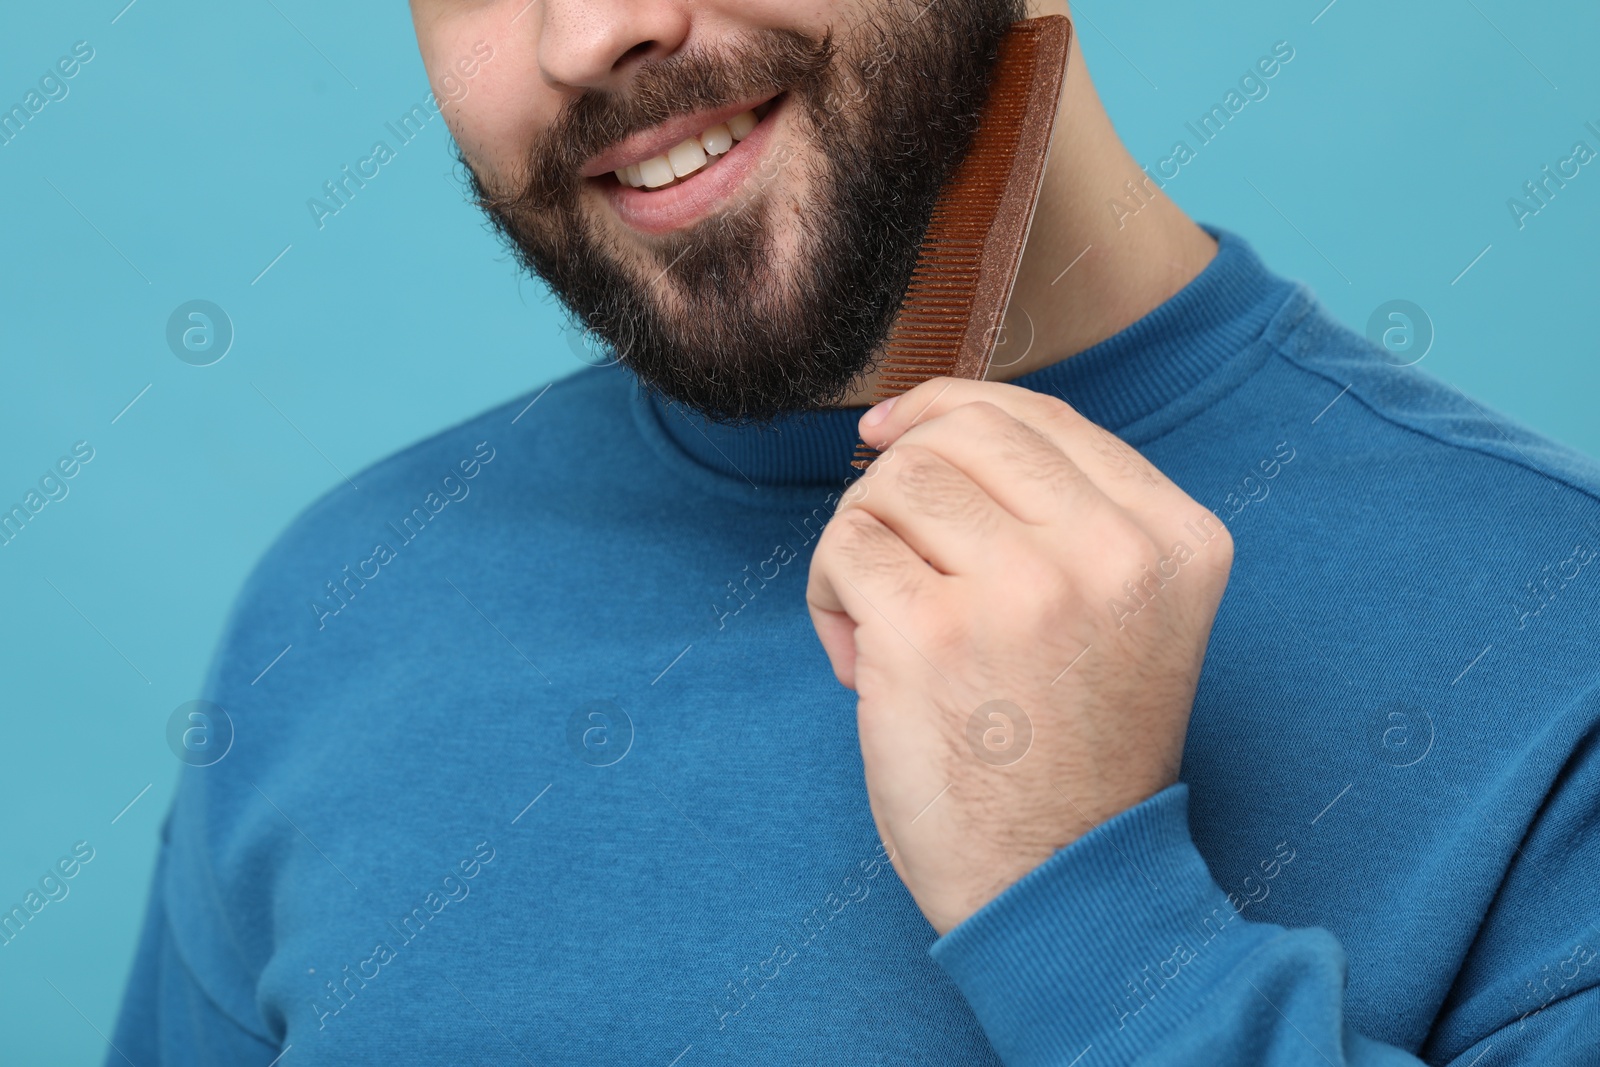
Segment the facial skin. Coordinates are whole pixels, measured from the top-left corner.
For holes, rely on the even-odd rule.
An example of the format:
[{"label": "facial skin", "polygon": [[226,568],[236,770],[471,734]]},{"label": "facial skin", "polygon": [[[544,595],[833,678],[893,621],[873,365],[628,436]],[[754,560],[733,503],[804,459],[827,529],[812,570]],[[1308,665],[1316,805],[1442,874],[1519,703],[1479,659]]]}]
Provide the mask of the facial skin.
[{"label": "facial skin", "polygon": [[[1000,35],[1026,13],[1018,0],[878,0],[799,7],[776,0],[638,0],[412,1],[419,40],[429,71],[443,72],[485,40],[495,49],[468,93],[445,110],[482,205],[521,259],[649,385],[715,418],[742,421],[839,402],[861,384],[896,312],[938,189],[971,137]],[[660,190],[629,188],[612,169],[651,156],[753,104],[764,117],[754,131],[704,170]]]}]

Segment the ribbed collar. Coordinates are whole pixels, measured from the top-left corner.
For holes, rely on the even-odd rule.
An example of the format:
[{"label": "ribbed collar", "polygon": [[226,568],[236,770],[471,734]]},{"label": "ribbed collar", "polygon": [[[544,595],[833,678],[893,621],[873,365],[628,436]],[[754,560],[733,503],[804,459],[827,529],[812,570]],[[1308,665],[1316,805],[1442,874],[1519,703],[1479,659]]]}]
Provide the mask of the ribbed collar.
[{"label": "ribbed collar", "polygon": [[[1269,272],[1246,242],[1235,234],[1206,226],[1220,246],[1213,260],[1183,289],[1134,324],[1088,349],[1011,381],[1015,385],[1060,397],[1089,419],[1118,433],[1192,393],[1258,339],[1297,286]],[[769,424],[734,426],[712,422],[648,390],[635,399],[643,409],[637,413],[661,430],[649,436],[681,451],[699,467],[751,486],[795,486],[837,483],[849,475],[862,406],[786,415]]]}]

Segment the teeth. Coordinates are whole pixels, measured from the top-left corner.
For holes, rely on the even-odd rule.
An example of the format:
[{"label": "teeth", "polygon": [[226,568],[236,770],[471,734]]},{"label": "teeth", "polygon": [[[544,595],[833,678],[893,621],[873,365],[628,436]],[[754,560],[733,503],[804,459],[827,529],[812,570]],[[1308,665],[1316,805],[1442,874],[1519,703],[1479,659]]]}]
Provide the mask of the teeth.
[{"label": "teeth", "polygon": [[687,138],[669,150],[667,155],[673,174],[679,177],[684,177],[702,168],[706,163],[708,158],[699,141],[693,138]]},{"label": "teeth", "polygon": [[733,137],[729,127],[725,124],[719,123],[700,134],[699,140],[705,152],[710,155],[719,155],[728,151],[733,143]]},{"label": "teeth", "polygon": [[687,138],[663,154],[613,171],[618,181],[631,187],[660,188],[695,173],[707,165],[710,157],[717,157],[729,151],[734,143],[747,137],[760,121],[754,111],[750,110],[709,128],[695,138]]},{"label": "teeth", "polygon": [[643,161],[638,164],[641,177],[645,186],[652,188],[660,187],[668,184],[675,180],[673,169],[666,155],[661,155]]}]

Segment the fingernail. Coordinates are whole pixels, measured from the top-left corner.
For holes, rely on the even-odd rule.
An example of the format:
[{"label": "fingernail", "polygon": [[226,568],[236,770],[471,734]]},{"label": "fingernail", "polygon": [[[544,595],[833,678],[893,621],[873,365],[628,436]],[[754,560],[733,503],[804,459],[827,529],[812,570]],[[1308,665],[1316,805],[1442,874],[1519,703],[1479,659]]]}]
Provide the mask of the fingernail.
[{"label": "fingernail", "polygon": [[862,418],[862,425],[866,427],[875,427],[885,420],[899,397],[895,396],[878,403],[868,410]]}]

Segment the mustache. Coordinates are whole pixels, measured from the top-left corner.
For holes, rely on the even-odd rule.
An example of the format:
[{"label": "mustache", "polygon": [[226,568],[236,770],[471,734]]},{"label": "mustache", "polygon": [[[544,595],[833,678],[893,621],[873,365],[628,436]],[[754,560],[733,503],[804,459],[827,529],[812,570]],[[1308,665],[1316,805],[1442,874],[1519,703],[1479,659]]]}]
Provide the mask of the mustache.
[{"label": "mustache", "polygon": [[688,51],[640,66],[625,92],[591,89],[568,101],[530,147],[526,186],[508,196],[479,195],[480,206],[491,211],[515,210],[541,212],[574,210],[583,180],[578,171],[594,156],[629,136],[676,117],[725,105],[733,101],[788,91],[808,99],[820,98],[838,51],[831,32],[816,37],[789,30],[770,29],[742,34],[721,46]]}]

